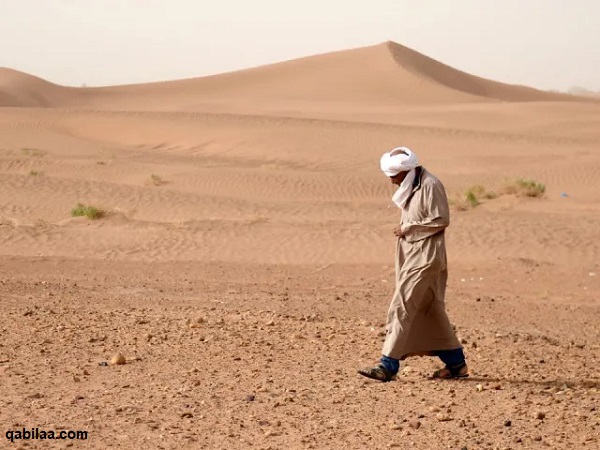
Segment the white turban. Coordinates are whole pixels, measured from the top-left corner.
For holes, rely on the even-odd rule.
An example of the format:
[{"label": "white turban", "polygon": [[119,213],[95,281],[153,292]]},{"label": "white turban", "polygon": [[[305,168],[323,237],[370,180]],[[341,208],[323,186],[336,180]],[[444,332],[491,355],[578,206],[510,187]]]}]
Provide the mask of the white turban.
[{"label": "white turban", "polygon": [[401,172],[409,171],[419,166],[417,157],[411,150],[406,147],[398,147],[382,155],[380,162],[381,169],[389,178],[397,175]]}]

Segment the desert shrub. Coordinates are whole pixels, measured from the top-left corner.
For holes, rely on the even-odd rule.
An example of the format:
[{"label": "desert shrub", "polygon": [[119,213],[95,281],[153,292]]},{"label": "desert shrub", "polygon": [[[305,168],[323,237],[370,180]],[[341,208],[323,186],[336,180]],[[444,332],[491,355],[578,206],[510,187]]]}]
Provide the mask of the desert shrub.
[{"label": "desert shrub", "polygon": [[46,151],[35,148],[22,148],[21,150],[24,155],[35,157],[42,157],[47,153]]},{"label": "desert shrub", "polygon": [[92,220],[98,219],[104,216],[105,212],[102,210],[93,206],[88,206],[78,203],[71,211],[71,215],[74,217],[80,217],[84,216]]},{"label": "desert shrub", "polygon": [[155,186],[160,186],[167,183],[160,176],[155,174],[151,174],[150,178],[149,183],[154,185]]},{"label": "desert shrub", "polygon": [[545,185],[536,181],[528,179],[519,178],[515,180],[510,180],[505,183],[504,191],[506,194],[519,196],[520,197],[537,197],[535,198],[543,197],[545,192]]},{"label": "desert shrub", "polygon": [[449,205],[459,211],[463,211],[474,208],[481,204],[481,199],[492,199],[497,197],[496,193],[491,191],[487,191],[484,186],[478,184],[472,186],[456,197],[456,198],[449,200]]},{"label": "desert shrub", "polygon": [[473,208],[479,205],[481,203],[480,202],[477,195],[474,191],[470,190],[467,190],[464,195],[464,199],[467,204],[471,207]]}]

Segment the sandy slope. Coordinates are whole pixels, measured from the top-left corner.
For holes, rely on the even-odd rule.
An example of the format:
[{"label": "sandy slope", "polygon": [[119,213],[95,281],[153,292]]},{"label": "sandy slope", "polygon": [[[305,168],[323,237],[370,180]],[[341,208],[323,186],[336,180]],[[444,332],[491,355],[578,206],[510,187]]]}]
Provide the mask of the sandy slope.
[{"label": "sandy slope", "polygon": [[340,111],[348,108],[391,109],[397,111],[411,104],[447,104],[491,101],[527,102],[531,101],[580,100],[585,98],[540,91],[526,87],[509,85],[471,75],[452,68],[399,44],[388,42],[379,45],[297,59],[261,67],[201,78],[135,85],[95,88],[70,88],[53,85],[37,78],[7,69],[0,70],[0,106],[76,107],[80,108],[118,110],[190,111],[250,111],[254,113],[265,111],[296,114],[316,111],[333,107]]},{"label": "sandy slope", "polygon": [[[0,164],[3,174],[3,247],[8,253],[53,254],[107,258],[166,259],[217,259],[254,262],[258,251],[263,262],[333,263],[354,262],[357,254],[362,262],[386,262],[389,257],[389,224],[396,220],[397,211],[388,207],[392,188],[379,172],[377,162],[381,151],[401,142],[417,149],[424,164],[444,179],[451,197],[472,184],[482,183],[492,189],[501,186],[505,177],[530,177],[547,184],[547,199],[530,200],[501,197],[469,212],[455,215],[450,245],[465,247],[471,259],[510,254],[547,260],[566,257],[579,265],[586,254],[591,264],[598,248],[594,239],[600,226],[596,184],[600,163],[595,151],[600,139],[591,129],[600,119],[598,111],[584,104],[578,111],[573,105],[567,118],[558,117],[542,126],[539,115],[516,106],[520,116],[533,115],[529,131],[521,120],[514,131],[469,130],[440,126],[377,124],[226,115],[150,113],[74,112],[63,110],[6,110],[0,113],[0,123],[4,132]],[[69,217],[70,211],[79,202],[95,205],[110,212],[108,219],[91,223]],[[37,240],[41,221],[45,229],[43,242]],[[579,223],[567,219],[586,210]],[[152,174],[161,178],[159,185],[152,183]],[[583,240],[590,243],[583,247],[575,244]],[[75,251],[64,243],[82,247]],[[443,116],[434,109],[431,117]]]},{"label": "sandy slope", "polygon": [[[95,433],[89,448],[160,448],[385,448],[390,441],[402,448],[594,448],[598,441],[597,389],[600,252],[600,103],[475,78],[391,42],[376,46],[323,55],[212,77],[143,85],[84,89],[63,87],[3,68],[0,75],[0,161],[0,285],[4,319],[0,324],[0,391],[0,423],[3,430],[19,426],[84,427]],[[447,304],[468,346],[476,381],[459,384],[429,383],[422,377],[434,367],[430,360],[415,360],[401,382],[383,387],[357,380],[354,370],[378,357],[380,327],[391,291],[394,241],[391,232],[399,213],[389,205],[392,188],[377,168],[380,153],[398,144],[415,148],[423,164],[442,179],[451,198],[476,183],[497,191],[506,177],[529,177],[547,185],[545,198],[529,199],[503,195],[468,211],[453,211],[448,238],[451,277]],[[71,217],[70,210],[79,202],[105,209],[106,217],[95,221]],[[141,359],[118,369],[97,366],[117,349]],[[208,320],[196,330],[185,320],[200,315]],[[411,428],[409,420],[421,420],[422,428]],[[532,417],[540,409],[547,419]]]}]

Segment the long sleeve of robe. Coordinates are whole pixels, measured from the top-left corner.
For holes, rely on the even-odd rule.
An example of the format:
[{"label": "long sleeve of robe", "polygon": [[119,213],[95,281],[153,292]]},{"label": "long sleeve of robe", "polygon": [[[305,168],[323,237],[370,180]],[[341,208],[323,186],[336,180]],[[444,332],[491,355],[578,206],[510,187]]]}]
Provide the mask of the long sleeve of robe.
[{"label": "long sleeve of robe", "polygon": [[449,207],[444,187],[438,179],[424,169],[401,218],[401,226],[404,236],[397,239],[396,258],[396,286],[388,312],[387,321],[387,331],[382,354],[400,360],[412,355],[434,355],[436,351],[456,349],[462,347],[456,337],[445,310],[445,293],[447,278],[447,263],[444,231],[450,222]]},{"label": "long sleeve of robe", "polygon": [[433,182],[426,178],[421,187],[419,195],[415,194],[411,202],[415,207],[414,202],[418,202],[418,207],[417,214],[414,214],[415,209],[413,206],[413,214],[407,213],[407,221],[401,224],[401,228],[404,234],[407,242],[415,242],[433,235],[443,230],[449,226],[450,220],[449,208],[446,194],[443,185],[439,182]]}]

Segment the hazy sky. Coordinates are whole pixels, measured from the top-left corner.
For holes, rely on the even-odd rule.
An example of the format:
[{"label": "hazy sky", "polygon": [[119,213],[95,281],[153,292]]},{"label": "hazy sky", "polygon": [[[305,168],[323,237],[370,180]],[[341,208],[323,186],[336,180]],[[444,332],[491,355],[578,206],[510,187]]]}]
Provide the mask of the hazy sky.
[{"label": "hazy sky", "polygon": [[526,84],[544,89],[565,89],[577,85],[600,91],[600,0],[296,0],[36,0],[0,0],[0,65],[31,73],[59,84],[96,86],[182,78],[214,74],[319,53],[373,44],[393,40],[457,68],[481,76],[511,83]]}]

